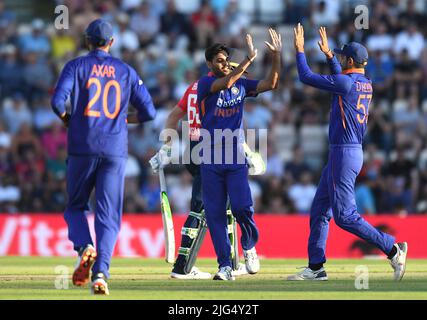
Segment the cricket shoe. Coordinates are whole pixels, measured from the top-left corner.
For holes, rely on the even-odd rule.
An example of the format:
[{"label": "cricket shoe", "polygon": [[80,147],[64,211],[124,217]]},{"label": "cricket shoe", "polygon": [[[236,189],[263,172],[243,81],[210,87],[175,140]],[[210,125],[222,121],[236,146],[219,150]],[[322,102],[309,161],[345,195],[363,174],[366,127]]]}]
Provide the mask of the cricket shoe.
[{"label": "cricket shoe", "polygon": [[247,250],[243,250],[246,268],[248,273],[251,274],[255,274],[259,271],[260,267],[260,264],[259,259],[257,255],[255,247],[251,249]]},{"label": "cricket shoe", "polygon": [[209,273],[200,271],[197,267],[193,267],[191,270],[191,272],[187,274],[183,274],[174,272],[171,273],[171,278],[177,279],[190,280],[204,280],[211,279],[212,275]]},{"label": "cricket shoe", "polygon": [[95,295],[109,295],[109,291],[108,286],[106,279],[106,278],[103,273],[99,273],[94,276],[93,276],[92,280],[91,289],[91,293]]},{"label": "cricket shoe", "polygon": [[290,281],[301,281],[305,280],[318,281],[324,281],[328,280],[328,278],[325,270],[323,267],[320,269],[315,271],[307,267],[308,268],[304,268],[304,270],[294,275],[288,277],[287,280]]},{"label": "cricket shoe", "polygon": [[245,264],[241,263],[239,263],[237,268],[236,270],[232,270],[232,275],[235,276],[239,276],[248,274],[248,272]]},{"label": "cricket shoe", "polygon": [[92,266],[95,263],[97,255],[95,248],[90,244],[80,250],[78,260],[75,269],[73,273],[72,280],[73,284],[77,286],[82,286],[86,285],[89,281],[90,273]]},{"label": "cricket shoe", "polygon": [[235,280],[235,278],[232,273],[232,268],[228,266],[224,267],[221,267],[218,272],[217,272],[213,278],[213,280],[233,281]]},{"label": "cricket shoe", "polygon": [[406,242],[402,242],[404,243],[397,243],[393,245],[397,248],[397,252],[394,257],[390,259],[390,263],[394,271],[394,279],[395,281],[399,281],[403,278],[406,268],[406,260],[407,256],[408,246]]}]

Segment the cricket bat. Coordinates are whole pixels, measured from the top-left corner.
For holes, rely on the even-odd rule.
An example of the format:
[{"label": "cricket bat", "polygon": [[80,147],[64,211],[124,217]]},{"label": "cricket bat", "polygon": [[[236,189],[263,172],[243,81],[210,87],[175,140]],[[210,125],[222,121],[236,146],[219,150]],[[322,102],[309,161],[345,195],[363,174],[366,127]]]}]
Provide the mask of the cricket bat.
[{"label": "cricket bat", "polygon": [[160,197],[161,211],[164,230],[165,246],[165,259],[167,263],[174,263],[175,259],[175,245],[174,228],[173,223],[172,214],[167,194],[166,184],[163,167],[159,168],[160,190]]}]

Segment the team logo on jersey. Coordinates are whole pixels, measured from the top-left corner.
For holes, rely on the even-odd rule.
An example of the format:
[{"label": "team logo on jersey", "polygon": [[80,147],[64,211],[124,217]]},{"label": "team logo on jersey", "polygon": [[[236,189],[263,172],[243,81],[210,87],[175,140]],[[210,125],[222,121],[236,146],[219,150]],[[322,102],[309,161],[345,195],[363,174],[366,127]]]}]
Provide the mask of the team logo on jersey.
[{"label": "team logo on jersey", "polygon": [[239,93],[239,89],[238,88],[234,86],[234,87],[231,88],[231,91],[233,95],[238,95]]}]

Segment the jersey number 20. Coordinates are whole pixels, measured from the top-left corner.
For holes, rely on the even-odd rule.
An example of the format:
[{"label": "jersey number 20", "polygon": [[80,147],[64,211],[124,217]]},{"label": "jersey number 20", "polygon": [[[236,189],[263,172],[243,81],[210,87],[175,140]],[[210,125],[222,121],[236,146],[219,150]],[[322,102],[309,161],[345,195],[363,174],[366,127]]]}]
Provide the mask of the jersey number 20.
[{"label": "jersey number 20", "polygon": [[[120,111],[121,93],[121,89],[119,83],[115,80],[109,80],[105,85],[103,89],[101,88],[101,84],[98,78],[91,77],[87,83],[86,88],[89,89],[91,85],[95,85],[96,89],[95,95],[91,98],[89,102],[84,111],[84,115],[90,117],[100,117],[101,112],[96,110],[90,110],[96,103],[101,95],[101,92],[103,91],[102,98],[102,105],[105,116],[110,119],[115,119]],[[108,94],[111,87],[114,87],[116,91],[115,100],[115,110],[111,113],[108,108]]]}]

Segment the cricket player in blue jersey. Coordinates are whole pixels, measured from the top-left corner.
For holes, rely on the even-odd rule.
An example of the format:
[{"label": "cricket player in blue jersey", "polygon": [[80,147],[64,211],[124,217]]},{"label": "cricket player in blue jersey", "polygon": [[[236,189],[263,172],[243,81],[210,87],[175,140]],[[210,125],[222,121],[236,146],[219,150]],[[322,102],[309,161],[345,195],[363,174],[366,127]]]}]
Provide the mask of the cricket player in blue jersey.
[{"label": "cricket player in blue jersey", "polygon": [[[251,35],[246,35],[247,49],[247,56],[233,71],[229,67],[229,50],[225,45],[215,44],[206,49],[205,56],[207,64],[212,74],[201,78],[198,83],[197,94],[198,107],[200,112],[202,128],[209,133],[208,136],[201,134],[202,144],[209,149],[211,156],[209,160],[205,154],[208,150],[203,150],[202,161],[200,168],[202,181],[202,192],[207,222],[216,253],[220,271],[214,276],[214,280],[234,280],[230,255],[230,243],[227,234],[227,227],[226,206],[228,193],[231,206],[231,210],[242,230],[241,244],[243,249],[247,271],[251,274],[257,273],[260,267],[255,247],[258,240],[258,231],[253,216],[253,206],[248,180],[248,167],[244,157],[243,144],[244,140],[241,134],[244,99],[276,88],[279,81],[281,53],[281,38],[274,29],[269,29],[271,43],[265,42],[272,55],[273,60],[271,70],[264,80],[250,80],[242,77],[245,71],[253,62],[257,55],[257,51],[253,45]],[[215,140],[215,132],[219,131],[223,133],[232,132],[238,134],[232,139],[223,139]]]},{"label": "cricket player in blue jersey", "polygon": [[352,42],[334,51],[339,57],[339,62],[328,46],[326,31],[324,27],[318,29],[321,39],[318,43],[321,50],[326,56],[332,75],[322,75],[313,73],[308,66],[304,52],[304,29],[299,23],[294,30],[295,37],[296,59],[299,77],[302,83],[333,93],[330,115],[329,134],[329,151],[328,162],[323,170],[310,213],[310,234],[308,244],[309,266],[299,273],[288,277],[288,280],[327,280],[327,275],[323,265],[326,261],[326,243],[329,227],[329,222],[332,216],[338,226],[374,245],[386,254],[394,271],[394,280],[401,280],[405,272],[407,251],[408,247],[406,242],[396,243],[394,237],[378,230],[365,221],[357,211],[354,189],[356,178],[362,168],[363,160],[362,142],[366,131],[370,104],[373,93],[371,80],[366,77],[364,69],[368,60],[368,52],[364,46],[356,42]]},{"label": "cricket player in blue jersey", "polygon": [[[107,283],[111,259],[121,225],[124,185],[124,173],[128,152],[128,139],[127,122],[142,122],[154,119],[156,112],[150,96],[142,81],[133,68],[108,53],[113,43],[111,24],[101,19],[91,22],[85,32],[86,42],[90,50],[87,55],[68,61],[61,74],[51,101],[54,112],[61,118],[68,130],[67,186],[68,200],[64,216],[68,226],[69,237],[79,255],[77,266],[73,274],[73,285],[82,286],[88,283],[91,269],[92,275],[91,291],[95,294],[110,294]],[[95,215],[96,249],[94,248],[85,212],[89,210],[88,203],[93,188],[96,196]],[[128,115],[128,106],[129,102],[136,108],[137,114]],[[66,101],[70,97],[72,110],[66,111]]]}]

